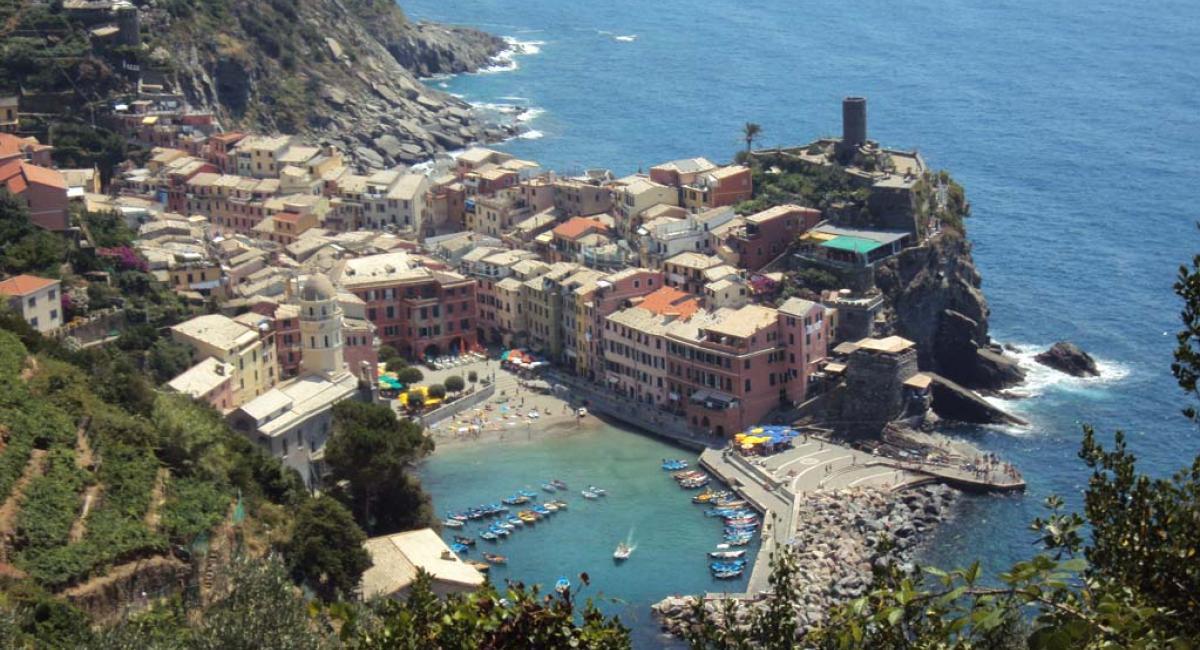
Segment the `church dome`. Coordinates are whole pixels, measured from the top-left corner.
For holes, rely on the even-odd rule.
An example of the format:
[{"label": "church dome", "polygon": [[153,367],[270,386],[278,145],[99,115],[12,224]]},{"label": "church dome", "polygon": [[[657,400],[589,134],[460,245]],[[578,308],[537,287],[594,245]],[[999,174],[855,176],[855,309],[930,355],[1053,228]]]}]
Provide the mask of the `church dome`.
[{"label": "church dome", "polygon": [[319,302],[333,300],[336,296],[336,291],[331,281],[326,277],[322,275],[312,275],[306,280],[300,294],[300,300],[308,302]]}]

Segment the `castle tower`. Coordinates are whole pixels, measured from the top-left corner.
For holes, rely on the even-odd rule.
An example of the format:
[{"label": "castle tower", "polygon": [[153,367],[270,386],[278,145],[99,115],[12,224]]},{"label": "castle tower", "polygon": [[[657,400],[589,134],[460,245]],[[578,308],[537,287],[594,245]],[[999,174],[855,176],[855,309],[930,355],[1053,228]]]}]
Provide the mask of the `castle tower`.
[{"label": "castle tower", "polygon": [[859,147],[867,142],[866,97],[846,97],[843,101],[843,129],[842,144],[846,147]]},{"label": "castle tower", "polygon": [[316,275],[309,277],[300,293],[300,329],[302,341],[301,375],[319,374],[324,375],[339,373],[344,370],[342,333],[343,313],[336,300],[336,291],[327,277]]}]

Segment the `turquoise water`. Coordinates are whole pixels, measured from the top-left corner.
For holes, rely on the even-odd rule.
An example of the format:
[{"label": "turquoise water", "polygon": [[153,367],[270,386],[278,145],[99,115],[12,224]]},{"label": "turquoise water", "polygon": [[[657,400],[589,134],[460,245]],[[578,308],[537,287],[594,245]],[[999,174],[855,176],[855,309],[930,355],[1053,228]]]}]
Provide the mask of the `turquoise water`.
[{"label": "turquoise water", "polygon": [[[581,594],[595,597],[607,612],[617,614],[632,628],[640,646],[656,644],[660,639],[648,606],[668,595],[744,590],[750,567],[740,580],[716,580],[710,576],[706,553],[721,541],[721,520],[703,516],[703,507],[690,503],[694,492],[683,490],[659,467],[661,458],[686,458],[694,466],[697,455],[644,435],[606,425],[543,440],[484,443],[437,451],[422,468],[423,485],[432,494],[438,514],[501,500],[520,488],[538,492],[540,501],[555,498],[540,488],[542,483],[558,477],[571,488],[559,495],[570,507],[494,543],[477,538],[481,525],[469,522],[465,533],[446,528],[445,538],[467,533],[478,540],[467,556],[480,561],[485,550],[507,556],[509,564],[491,568],[492,581],[502,585],[507,578],[552,588],[558,577],[566,576],[578,587],[578,573],[587,572],[592,583]],[[631,536],[637,548],[630,559],[618,565],[611,558],[617,544]],[[590,484],[607,489],[608,496],[592,501],[579,496],[579,491]],[[750,556],[757,547],[747,546]]]},{"label": "turquoise water", "polygon": [[[1016,463],[1025,472],[1030,491],[1019,497],[967,499],[956,522],[942,529],[927,558],[942,564],[962,564],[978,557],[993,574],[1031,551],[1028,525],[1046,494],[1060,493],[1076,506],[1088,475],[1076,457],[1081,423],[1091,422],[1103,433],[1125,428],[1144,469],[1163,476],[1186,463],[1200,450],[1200,434],[1178,414],[1186,402],[1168,372],[1179,305],[1171,290],[1176,268],[1200,248],[1195,194],[1200,178],[1191,153],[1200,150],[1200,4],[1190,0],[1069,2],[1061,0],[863,2],[618,0],[588,3],[547,0],[402,0],[411,16],[473,25],[532,44],[537,53],[517,58],[517,70],[436,81],[474,103],[518,105],[540,138],[508,142],[506,149],[560,171],[607,165],[620,175],[670,159],[702,155],[725,161],[741,146],[738,131],[745,120],[763,124],[762,146],[803,142],[840,131],[840,98],[866,94],[870,137],[896,147],[918,147],[932,166],[949,169],[965,186],[974,211],[968,226],[992,311],[992,335],[1030,351],[1070,338],[1098,357],[1107,375],[1102,381],[1082,382],[1039,371],[1026,389],[1030,397],[1009,405],[1033,423],[1028,429],[965,429],[961,433]],[[688,590],[671,575],[658,592]]]}]

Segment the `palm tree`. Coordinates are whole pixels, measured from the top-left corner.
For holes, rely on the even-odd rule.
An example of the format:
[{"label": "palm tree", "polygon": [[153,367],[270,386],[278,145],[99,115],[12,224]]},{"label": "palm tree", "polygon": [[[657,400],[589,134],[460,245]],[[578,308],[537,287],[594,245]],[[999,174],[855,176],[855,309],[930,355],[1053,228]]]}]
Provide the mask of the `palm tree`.
[{"label": "palm tree", "polygon": [[762,132],[762,126],[753,122],[746,122],[743,127],[743,137],[746,143],[746,150],[748,154],[750,152],[754,141],[759,138]]}]

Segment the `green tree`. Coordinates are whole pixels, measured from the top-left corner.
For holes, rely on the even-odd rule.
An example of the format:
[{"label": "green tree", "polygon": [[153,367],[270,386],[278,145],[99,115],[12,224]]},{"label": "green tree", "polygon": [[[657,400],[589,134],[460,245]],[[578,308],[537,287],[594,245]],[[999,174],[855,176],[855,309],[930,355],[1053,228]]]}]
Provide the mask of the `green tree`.
[{"label": "green tree", "polygon": [[453,375],[446,378],[444,385],[447,391],[456,393],[462,391],[465,387],[465,383],[462,377],[457,375]]},{"label": "green tree", "polygon": [[147,364],[155,379],[158,384],[166,383],[186,370],[192,365],[192,347],[165,337],[157,340],[150,347],[147,354]]},{"label": "green tree", "polygon": [[367,537],[354,521],[352,515],[342,504],[327,496],[320,496],[304,502],[297,512],[293,533],[284,550],[293,578],[309,586],[324,600],[331,601],[338,597],[349,598],[360,580],[363,573],[371,564],[370,558],[363,545]]},{"label": "green tree", "polygon": [[433,384],[428,387],[428,394],[431,398],[441,400],[445,398],[447,393],[447,388],[441,384]]},{"label": "green tree", "polygon": [[432,451],[433,444],[416,423],[398,419],[393,411],[386,406],[345,400],[334,407],[334,429],[326,447],[326,461],[330,469],[334,494],[349,507],[360,526],[372,536],[429,525],[434,521],[429,498],[409,471],[415,461]]},{"label": "green tree", "polygon": [[420,410],[424,405],[425,395],[422,391],[415,388],[411,388],[406,393],[406,402],[408,409],[415,411]]},{"label": "green tree", "polygon": [[746,144],[746,149],[747,155],[752,149],[753,143],[762,135],[762,126],[753,122],[747,122],[743,125],[742,132],[742,137]]},{"label": "green tree", "polygon": [[423,380],[423,374],[420,369],[412,366],[408,366],[397,372],[397,377],[400,382],[407,385],[417,384]]},{"label": "green tree", "polygon": [[478,374],[475,370],[471,370],[468,374],[468,381],[472,384],[477,383],[478,379]]}]

